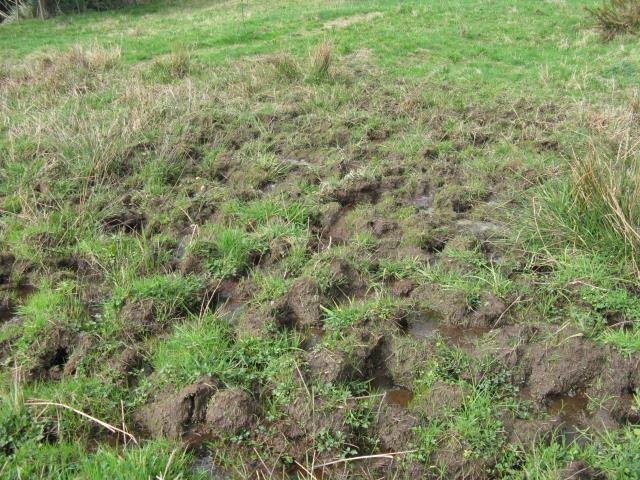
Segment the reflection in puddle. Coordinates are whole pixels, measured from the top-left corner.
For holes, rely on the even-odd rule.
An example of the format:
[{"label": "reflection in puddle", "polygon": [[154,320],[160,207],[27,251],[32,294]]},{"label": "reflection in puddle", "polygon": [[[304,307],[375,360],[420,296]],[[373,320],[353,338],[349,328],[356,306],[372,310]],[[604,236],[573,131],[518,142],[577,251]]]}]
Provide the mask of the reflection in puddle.
[{"label": "reflection in puddle", "polygon": [[421,310],[410,313],[408,320],[408,333],[413,337],[419,339],[427,339],[434,338],[437,334],[441,318],[437,313],[427,310]]},{"label": "reflection in puddle", "polygon": [[400,387],[385,391],[385,401],[390,404],[399,406],[403,408],[407,408],[413,397],[413,392],[407,389]]},{"label": "reflection in puddle", "polygon": [[571,392],[567,394],[556,396],[550,399],[547,404],[547,412],[551,415],[555,415],[569,425],[576,425],[580,424],[587,412],[588,399],[584,393],[585,392]]},{"label": "reflection in puddle", "polygon": [[216,480],[224,480],[232,478],[231,476],[227,475],[223,469],[216,464],[214,458],[211,454],[209,454],[202,456],[196,456],[191,470],[197,475],[206,475],[206,478]]}]

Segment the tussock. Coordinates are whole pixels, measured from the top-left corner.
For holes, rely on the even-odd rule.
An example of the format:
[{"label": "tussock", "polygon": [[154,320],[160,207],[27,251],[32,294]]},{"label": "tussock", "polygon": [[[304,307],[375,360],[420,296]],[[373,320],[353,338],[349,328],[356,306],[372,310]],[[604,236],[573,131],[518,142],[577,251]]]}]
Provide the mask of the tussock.
[{"label": "tussock", "polygon": [[328,77],[332,61],[332,46],[328,43],[325,42],[318,45],[314,50],[312,56],[311,77],[315,79],[323,79]]},{"label": "tussock", "polygon": [[76,45],[69,50],[33,56],[14,66],[5,69],[5,75],[0,74],[1,81],[4,75],[4,82],[0,82],[0,85],[9,87],[27,84],[44,87],[51,92],[58,92],[71,93],[76,95],[94,90],[99,83],[100,75],[113,69],[120,64],[122,53],[119,47],[90,46],[86,47]]},{"label": "tussock", "polygon": [[271,63],[275,70],[277,75],[285,79],[290,80],[294,80],[300,77],[300,68],[297,62],[291,55],[287,54],[279,54],[271,57]]},{"label": "tussock", "polygon": [[600,6],[587,9],[597,22],[597,27],[602,33],[605,39],[610,40],[618,34],[636,31],[640,26],[640,2],[637,0],[609,0]]},{"label": "tussock", "polygon": [[628,137],[618,145],[616,153],[603,152],[593,145],[587,155],[575,157],[572,167],[572,179],[576,199],[584,208],[598,213],[602,221],[601,227],[607,229],[622,240],[631,254],[630,258],[634,261],[640,248],[640,162],[638,158],[638,147],[640,143]]}]

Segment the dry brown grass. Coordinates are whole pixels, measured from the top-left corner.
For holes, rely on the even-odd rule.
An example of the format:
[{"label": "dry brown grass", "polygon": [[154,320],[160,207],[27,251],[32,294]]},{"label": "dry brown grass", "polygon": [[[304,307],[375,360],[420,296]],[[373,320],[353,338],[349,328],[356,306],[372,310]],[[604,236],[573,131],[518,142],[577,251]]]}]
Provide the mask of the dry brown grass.
[{"label": "dry brown grass", "polygon": [[99,46],[91,46],[85,47],[77,45],[67,50],[32,56],[15,65],[4,67],[4,74],[0,75],[0,87],[10,88],[26,84],[35,87],[43,87],[52,93],[60,93],[78,95],[94,89],[100,81],[100,76],[118,66],[121,60],[121,51],[119,47],[110,48]]},{"label": "dry brown grass", "polygon": [[595,212],[600,216],[605,227],[622,240],[630,253],[634,263],[640,248],[640,162],[638,158],[638,149],[640,141],[628,135],[619,143],[617,151],[613,154],[592,145],[588,154],[574,158],[571,170],[574,189],[577,199],[585,209]]},{"label": "dry brown grass", "polygon": [[311,76],[314,78],[319,79],[328,77],[332,61],[332,45],[326,42],[324,42],[315,47],[312,56]]}]

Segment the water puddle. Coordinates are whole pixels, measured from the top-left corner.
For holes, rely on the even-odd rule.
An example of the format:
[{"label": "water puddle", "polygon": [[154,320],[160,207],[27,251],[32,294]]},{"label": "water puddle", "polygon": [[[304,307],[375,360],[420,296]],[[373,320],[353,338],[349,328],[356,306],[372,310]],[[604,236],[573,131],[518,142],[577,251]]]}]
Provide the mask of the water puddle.
[{"label": "water puddle", "polygon": [[409,404],[413,398],[413,392],[410,390],[402,387],[398,387],[387,390],[384,397],[385,402],[389,404],[398,406],[402,408],[407,408]]},{"label": "water puddle", "polygon": [[[566,444],[585,442],[585,438],[582,432],[585,420],[590,416],[588,409],[588,398],[583,391],[572,391],[566,394],[550,396],[546,400],[543,408],[548,415],[558,419],[561,423],[558,433],[563,439]],[[535,403],[529,387],[524,387],[520,390],[519,397],[526,402],[534,405]]]},{"label": "water puddle", "polygon": [[205,475],[207,479],[224,480],[234,478],[224,470],[225,469],[218,465],[215,458],[207,444],[214,439],[214,435],[207,433],[201,433],[195,429],[184,434],[182,440],[184,447],[193,453],[193,462],[191,466],[192,472],[197,475]]},{"label": "water puddle", "polygon": [[584,392],[571,392],[564,395],[555,396],[548,401],[547,406],[547,413],[556,416],[569,425],[579,425],[588,413],[587,409],[588,403],[588,399]]},{"label": "water puddle", "polygon": [[438,335],[439,327],[442,318],[437,312],[425,309],[417,311],[411,313],[408,318],[408,326],[407,328],[408,334],[417,339],[429,339],[434,338]]},{"label": "water puddle", "polygon": [[421,309],[410,314],[407,321],[408,324],[407,329],[408,334],[417,339],[424,340],[432,339],[440,336],[448,343],[458,347],[465,347],[472,346],[476,339],[492,330],[488,327],[473,327],[465,328],[447,325],[442,325],[442,316],[437,312],[427,309]]},{"label": "water puddle", "polygon": [[382,399],[385,403],[403,408],[407,408],[413,397],[413,392],[405,387],[396,384],[384,364],[380,364],[375,366],[370,384],[370,391],[376,392],[381,392],[383,395]]}]

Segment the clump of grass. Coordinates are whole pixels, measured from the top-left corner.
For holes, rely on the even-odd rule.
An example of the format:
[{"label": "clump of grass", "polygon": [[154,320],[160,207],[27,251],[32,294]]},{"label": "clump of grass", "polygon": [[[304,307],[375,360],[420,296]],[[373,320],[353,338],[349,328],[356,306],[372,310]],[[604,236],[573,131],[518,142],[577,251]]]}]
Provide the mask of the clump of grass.
[{"label": "clump of grass", "polygon": [[117,65],[121,59],[122,53],[119,47],[108,48],[96,45],[89,48],[84,48],[80,46],[75,46],[69,50],[68,54],[62,57],[72,66],[79,66],[87,71],[94,72],[111,69]]},{"label": "clump of grass", "polygon": [[592,227],[603,231],[604,235],[622,246],[633,263],[636,274],[640,274],[636,260],[640,245],[640,165],[637,153],[637,144],[631,144],[628,138],[619,145],[616,153],[601,152],[594,146],[587,155],[575,158],[572,167],[572,182],[577,208],[591,213],[590,217],[594,223]]},{"label": "clump of grass", "polygon": [[183,78],[192,72],[192,60],[190,52],[185,48],[180,48],[171,53],[168,64],[169,73],[176,78]]},{"label": "clump of grass", "polygon": [[601,257],[617,275],[638,277],[640,273],[637,258],[640,247],[640,166],[638,162],[638,142],[628,133],[623,133],[611,148],[595,140],[584,154],[575,157],[571,164],[570,174],[546,185],[534,201],[535,238],[542,241],[544,252],[555,265],[562,256],[562,251],[569,245],[575,251],[580,250],[589,255]]},{"label": "clump of grass", "polygon": [[97,45],[82,46],[75,45],[67,50],[35,55],[16,65],[11,75],[18,84],[29,83],[31,87],[36,86],[44,87],[50,92],[80,95],[95,90],[100,86],[106,72],[114,70],[121,62],[122,52],[119,47],[108,47]]},{"label": "clump of grass", "polygon": [[282,78],[289,80],[294,80],[299,78],[301,74],[300,68],[298,64],[294,58],[290,55],[286,54],[280,54],[274,56],[271,61],[277,75]]},{"label": "clump of grass", "polygon": [[166,57],[155,61],[149,70],[142,76],[149,81],[157,81],[161,83],[170,83],[175,80],[183,79],[192,74],[195,68],[195,63],[191,51],[185,47],[179,47],[174,50]]},{"label": "clump of grass", "polygon": [[618,34],[636,31],[640,26],[640,3],[636,0],[608,0],[600,6],[592,8],[587,8],[588,12],[593,16],[597,23],[597,27],[601,30],[605,39],[610,40]]},{"label": "clump of grass", "polygon": [[332,64],[332,45],[326,42],[323,42],[316,47],[313,52],[312,57],[311,71],[310,75],[311,79],[318,81],[323,80],[329,77],[331,64]]}]

